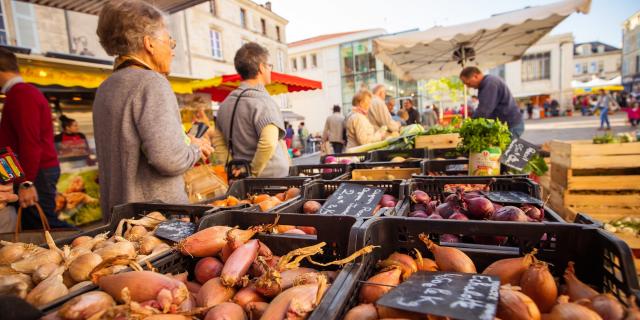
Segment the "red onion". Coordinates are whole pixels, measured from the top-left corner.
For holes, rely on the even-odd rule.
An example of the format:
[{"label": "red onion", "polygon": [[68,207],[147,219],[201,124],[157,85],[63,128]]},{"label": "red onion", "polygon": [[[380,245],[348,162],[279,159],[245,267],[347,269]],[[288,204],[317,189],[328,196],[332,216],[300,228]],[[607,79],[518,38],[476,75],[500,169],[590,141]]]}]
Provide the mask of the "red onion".
[{"label": "red onion", "polygon": [[427,212],[427,214],[431,214],[435,213],[436,209],[436,208],[438,205],[439,204],[437,200],[432,200],[434,201],[430,201],[427,206],[425,212]]},{"label": "red onion", "polygon": [[409,215],[410,217],[419,218],[428,218],[429,216],[423,211],[414,211]]},{"label": "red onion", "polygon": [[426,218],[429,219],[444,219],[444,218],[436,213],[434,213],[430,215]]},{"label": "red onion", "polygon": [[534,220],[539,222],[543,220],[544,216],[544,210],[542,209],[537,208],[537,207],[530,204],[523,204],[522,207],[523,212],[530,218]]},{"label": "red onion", "polygon": [[458,243],[460,242],[460,238],[456,235],[450,234],[442,234],[440,237],[440,242]]},{"label": "red onion", "polygon": [[466,221],[470,219],[467,216],[460,212],[457,212],[453,214],[447,219],[456,220]]},{"label": "red onion", "polygon": [[412,206],[413,211],[422,211],[427,212],[427,206],[425,204],[419,203]]},{"label": "red onion", "polygon": [[512,206],[505,206],[495,211],[490,220],[499,221],[528,222],[528,217],[523,211],[516,207]]},{"label": "red onion", "polygon": [[477,219],[481,220],[489,218],[493,214],[495,210],[493,205],[491,201],[486,198],[481,196],[476,197],[467,199],[468,198],[464,198],[466,203],[469,217],[473,219]]},{"label": "red onion", "polygon": [[478,191],[470,191],[463,194],[463,198],[466,200],[472,199],[478,197],[485,197]]},{"label": "red onion", "polygon": [[410,196],[412,201],[415,203],[421,203],[425,204],[429,203],[430,199],[429,195],[425,192],[421,190],[416,190],[412,192],[411,196]]},{"label": "red onion", "polygon": [[455,209],[449,202],[445,202],[436,207],[434,213],[439,215],[443,217],[444,218],[448,218],[453,214],[455,213]]}]

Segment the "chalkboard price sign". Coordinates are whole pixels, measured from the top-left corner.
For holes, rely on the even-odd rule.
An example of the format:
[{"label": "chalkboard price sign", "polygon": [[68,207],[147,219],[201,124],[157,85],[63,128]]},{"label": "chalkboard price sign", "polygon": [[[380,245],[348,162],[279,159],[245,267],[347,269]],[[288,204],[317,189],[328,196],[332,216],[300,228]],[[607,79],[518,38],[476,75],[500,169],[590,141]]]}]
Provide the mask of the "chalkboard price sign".
[{"label": "chalkboard price sign", "polygon": [[452,272],[417,272],[404,282],[390,291],[376,302],[380,305],[422,314],[428,314],[459,319],[493,320],[496,314],[499,297],[500,279],[496,276],[489,276],[478,274],[472,274]]},{"label": "chalkboard price sign", "polygon": [[196,226],[194,223],[177,220],[169,220],[159,224],[154,233],[155,236],[159,238],[175,242],[179,242],[189,236],[196,232]]},{"label": "chalkboard price sign", "polygon": [[534,198],[523,192],[513,191],[493,191],[489,192],[484,192],[489,199],[494,202],[509,204],[532,204],[541,206],[543,203],[541,200]]},{"label": "chalkboard price sign", "polygon": [[385,190],[382,188],[378,188],[370,186],[348,183],[343,183],[326,201],[321,208],[319,212],[321,214],[342,215],[346,215],[358,217],[366,217],[371,216],[376,207],[380,201]]},{"label": "chalkboard price sign", "polygon": [[537,152],[537,147],[534,145],[526,141],[521,139],[515,138],[508,147],[503,154],[500,159],[501,163],[514,169],[519,170],[523,170],[526,165],[529,161]]}]

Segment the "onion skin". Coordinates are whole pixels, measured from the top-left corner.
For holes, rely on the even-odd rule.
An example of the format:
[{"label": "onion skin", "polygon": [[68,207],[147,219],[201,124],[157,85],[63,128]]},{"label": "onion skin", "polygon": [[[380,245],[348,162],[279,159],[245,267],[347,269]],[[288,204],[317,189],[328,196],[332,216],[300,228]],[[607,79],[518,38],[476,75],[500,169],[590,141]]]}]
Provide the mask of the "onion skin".
[{"label": "onion skin", "polygon": [[33,282],[37,284],[49,277],[58,267],[58,264],[52,263],[45,263],[38,267],[33,274],[32,277]]},{"label": "onion skin", "polygon": [[91,291],[76,297],[68,301],[59,309],[58,314],[61,317],[66,320],[82,320],[87,319],[97,313],[110,307],[115,306],[115,302],[109,294],[101,291]]},{"label": "onion skin", "polygon": [[222,270],[220,278],[223,285],[228,286],[235,286],[248,271],[252,263],[257,257],[259,246],[259,241],[255,239],[249,241],[234,251],[225,264]]},{"label": "onion skin", "polygon": [[[318,297],[319,286],[316,284],[309,284],[292,287],[284,291],[273,299],[264,312],[261,318],[266,320],[273,319],[285,319],[285,317],[293,319],[304,319],[306,314],[311,311],[312,311],[315,306],[315,302]],[[291,303],[295,301],[295,306]],[[290,309],[295,308],[294,311]]]},{"label": "onion skin", "polygon": [[222,285],[220,278],[215,278],[208,281],[202,286],[197,295],[196,298],[197,305],[200,307],[212,307],[224,302],[231,300],[235,294],[235,290],[233,288]]},{"label": "onion skin", "polygon": [[349,312],[345,315],[344,320],[375,320],[379,319],[378,314],[376,308],[373,304],[361,304],[349,310]]},{"label": "onion skin", "polygon": [[578,279],[575,274],[574,263],[573,261],[570,261],[565,271],[564,276],[563,275],[567,289],[566,292],[569,297],[570,301],[577,301],[583,299],[591,299],[599,294],[597,291],[593,289],[589,286]]},{"label": "onion skin", "polygon": [[248,303],[255,302],[265,302],[265,300],[255,289],[255,287],[249,286],[239,290],[233,297],[233,302],[238,305],[244,309]]},{"label": "onion skin", "polygon": [[93,238],[89,236],[78,236],[80,237],[76,237],[71,243],[71,247],[74,248],[83,243],[87,241],[91,241]]},{"label": "onion skin", "polygon": [[251,302],[246,305],[244,309],[247,314],[249,315],[249,319],[252,320],[257,320],[261,318],[264,312],[267,308],[269,305],[269,303],[263,302]]},{"label": "onion skin", "polygon": [[591,303],[587,307],[599,314],[604,320],[620,320],[624,319],[625,312],[624,308],[620,302],[616,298],[610,294],[599,294],[591,299]]},{"label": "onion skin", "polygon": [[539,309],[533,300],[525,294],[515,290],[508,286],[505,286],[500,289],[500,295],[497,312],[496,316],[503,320],[541,320],[541,315]]},{"label": "onion skin", "polygon": [[556,303],[558,292],[556,283],[548,269],[548,265],[544,262],[538,261],[528,267],[526,271],[522,275],[520,285],[522,292],[533,300],[539,308],[542,313],[546,313],[550,311]]},{"label": "onion skin", "polygon": [[436,263],[441,271],[471,273],[477,273],[476,268],[473,262],[465,253],[458,249],[450,247],[439,246],[432,241],[428,239],[425,235],[421,234],[420,237],[422,241],[426,244],[428,249],[433,253]]},{"label": "onion skin", "polygon": [[303,213],[310,214],[314,214],[318,213],[321,207],[321,205],[320,203],[316,201],[310,200],[311,201],[306,201],[303,206]]},{"label": "onion skin", "polygon": [[40,265],[47,263],[52,263],[59,264],[62,262],[62,258],[59,253],[52,250],[44,250],[28,257],[15,262],[11,263],[11,268],[17,272],[30,274],[34,272]]},{"label": "onion skin", "polygon": [[69,273],[71,277],[74,281],[79,282],[89,280],[91,271],[103,261],[101,257],[97,254],[93,253],[87,253],[80,256],[73,261],[69,266]]},{"label": "onion skin", "polygon": [[418,267],[417,267],[416,263],[412,257],[402,253],[394,252],[386,259],[378,263],[378,266],[383,269],[390,266],[395,266],[399,267],[402,271],[402,275],[403,281],[407,279],[414,273],[418,271]]},{"label": "onion skin", "polygon": [[505,206],[495,210],[494,214],[491,216],[491,220],[498,221],[523,222],[528,222],[528,216],[519,208],[512,206]]},{"label": "onion skin", "polygon": [[189,281],[186,284],[188,291],[194,294],[197,294],[201,288],[203,286],[200,284],[195,282]]},{"label": "onion skin", "polygon": [[234,303],[229,302],[225,302],[216,306],[207,312],[206,316],[204,320],[246,320],[247,318],[242,307]]},{"label": "onion skin", "polygon": [[420,260],[416,257],[415,261],[418,271],[428,271],[432,272],[434,271],[438,271],[438,267],[435,261],[431,259],[427,258],[423,258]]},{"label": "onion skin", "polygon": [[209,280],[220,276],[222,269],[224,265],[217,258],[211,257],[206,257],[199,260],[195,267],[195,278],[198,283],[203,284]]},{"label": "onion skin", "polygon": [[301,267],[301,268],[292,269],[283,271],[280,274],[281,277],[280,282],[280,287],[282,291],[294,286],[295,280],[299,277],[305,274],[312,273],[318,273],[318,271],[314,269],[310,268],[305,268]]},{"label": "onion skin", "polygon": [[215,226],[199,231],[181,241],[179,245],[180,250],[183,255],[189,255],[195,257],[204,257],[213,256],[219,253],[226,244],[227,240],[226,237],[228,231],[232,229],[231,227],[223,226]]},{"label": "onion skin", "polygon": [[563,296],[558,299],[558,303],[554,306],[549,315],[548,319],[553,320],[602,320],[602,318],[595,312],[586,307],[580,305],[576,303],[571,303],[567,302],[569,297]]},{"label": "onion skin", "polygon": [[[359,301],[362,303],[374,303],[391,289],[391,287],[385,286],[375,285],[363,283],[360,289],[359,294]],[[367,279],[367,282],[383,284],[392,286],[396,286],[400,284],[400,278],[402,274],[402,270],[395,267],[394,269],[387,271],[379,273]]]},{"label": "onion skin", "polygon": [[107,260],[115,258],[121,256],[125,256],[130,259],[136,258],[137,252],[132,242],[126,241],[121,241],[123,242],[118,242],[103,248],[97,250],[93,252],[99,255],[103,260]]},{"label": "onion skin", "polygon": [[494,262],[485,269],[481,274],[487,275],[498,276],[502,285],[509,284],[513,286],[519,286],[524,273],[534,261],[534,258],[532,254],[528,254],[523,257],[511,258],[502,259]]},{"label": "onion skin", "polygon": [[40,307],[69,293],[68,288],[64,285],[62,274],[64,270],[64,267],[59,267],[51,276],[41,282],[28,293],[25,300],[35,306]]},{"label": "onion skin", "polygon": [[480,220],[487,219],[492,216],[495,211],[495,209],[492,202],[486,198],[481,196],[470,198],[465,198],[466,203],[468,212],[467,215],[471,218]]},{"label": "onion skin", "polygon": [[168,292],[171,296],[171,301],[161,303],[164,309],[168,304],[179,305],[188,297],[189,293],[184,283],[171,277],[150,271],[133,271],[118,274],[103,276],[98,279],[98,286],[117,300],[117,301],[124,302],[121,295],[123,288],[128,288],[130,295],[132,301],[141,302],[152,300],[156,300],[162,292]]}]

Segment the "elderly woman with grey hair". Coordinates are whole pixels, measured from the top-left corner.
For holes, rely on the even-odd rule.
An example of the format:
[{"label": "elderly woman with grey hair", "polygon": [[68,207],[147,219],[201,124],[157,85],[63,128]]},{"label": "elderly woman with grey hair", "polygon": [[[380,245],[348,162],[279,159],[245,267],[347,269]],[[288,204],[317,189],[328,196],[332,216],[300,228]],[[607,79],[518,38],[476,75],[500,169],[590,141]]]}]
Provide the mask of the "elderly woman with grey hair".
[{"label": "elderly woman with grey hair", "polygon": [[183,176],[202,156],[208,156],[212,147],[204,140],[186,136],[182,129],[177,100],[166,77],[170,71],[175,43],[169,34],[163,13],[151,4],[141,0],[107,1],[99,16],[97,32],[101,45],[109,55],[116,56],[113,74],[101,84],[97,91],[93,107],[93,121],[100,176],[101,206],[105,219],[114,205],[131,202],[161,200],[170,203],[184,203],[188,201]]}]

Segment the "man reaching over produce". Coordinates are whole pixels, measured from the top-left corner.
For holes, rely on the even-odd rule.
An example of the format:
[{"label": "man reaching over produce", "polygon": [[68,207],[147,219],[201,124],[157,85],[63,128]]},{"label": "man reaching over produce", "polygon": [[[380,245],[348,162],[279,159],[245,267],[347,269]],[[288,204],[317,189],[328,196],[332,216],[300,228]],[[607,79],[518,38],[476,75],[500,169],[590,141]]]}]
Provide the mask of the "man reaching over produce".
[{"label": "man reaching over produce", "polygon": [[398,132],[400,128],[400,122],[393,120],[390,112],[385,103],[386,90],[383,84],[379,84],[374,87],[372,92],[373,94],[371,103],[371,107],[367,116],[370,122],[376,130],[386,125],[388,132]]},{"label": "man reaching over produce", "polygon": [[509,89],[505,83],[498,77],[490,75],[483,75],[481,71],[475,67],[465,67],[460,74],[461,81],[467,86],[478,90],[479,103],[471,118],[480,118],[497,119],[508,124],[509,129],[513,137],[520,137],[524,131],[524,123],[521,114]]}]

